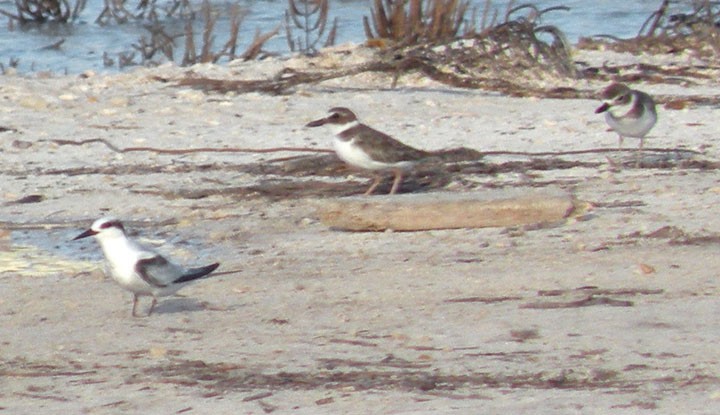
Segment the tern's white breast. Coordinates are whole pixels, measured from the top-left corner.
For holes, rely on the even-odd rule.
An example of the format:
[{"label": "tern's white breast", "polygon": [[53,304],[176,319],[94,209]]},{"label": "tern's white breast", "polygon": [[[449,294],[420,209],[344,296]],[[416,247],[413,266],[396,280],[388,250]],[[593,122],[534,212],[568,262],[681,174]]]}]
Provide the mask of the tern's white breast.
[{"label": "tern's white breast", "polygon": [[111,277],[120,285],[127,290],[139,293],[151,293],[152,287],[148,284],[136,273],[135,266],[138,260],[149,255],[130,240],[124,237],[100,239],[100,243],[102,248],[107,262]]}]

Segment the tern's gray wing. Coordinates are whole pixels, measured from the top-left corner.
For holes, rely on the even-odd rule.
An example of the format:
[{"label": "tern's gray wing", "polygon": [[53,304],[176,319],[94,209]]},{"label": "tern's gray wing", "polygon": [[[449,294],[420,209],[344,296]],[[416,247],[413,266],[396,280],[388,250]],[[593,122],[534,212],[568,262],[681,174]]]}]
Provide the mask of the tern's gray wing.
[{"label": "tern's gray wing", "polygon": [[158,288],[162,288],[166,287],[182,276],[184,272],[180,267],[164,258],[160,255],[156,255],[147,258],[143,258],[138,260],[135,266],[135,270],[142,279],[150,285]]},{"label": "tern's gray wing", "polygon": [[203,267],[195,268],[188,269],[183,276],[175,280],[174,283],[181,283],[191,281],[196,279],[205,277],[219,267],[220,263],[214,263]]}]

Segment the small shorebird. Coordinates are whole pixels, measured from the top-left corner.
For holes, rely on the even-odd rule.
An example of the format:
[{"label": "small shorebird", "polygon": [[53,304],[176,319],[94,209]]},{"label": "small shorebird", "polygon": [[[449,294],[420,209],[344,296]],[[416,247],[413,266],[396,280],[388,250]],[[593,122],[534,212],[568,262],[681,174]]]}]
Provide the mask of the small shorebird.
[{"label": "small shorebird", "polygon": [[[394,181],[389,194],[395,194],[401,183],[403,172],[411,168],[417,161],[430,155],[428,152],[411,147],[379,131],[359,122],[355,114],[349,109],[342,107],[336,107],[329,110],[329,116],[308,123],[306,127],[316,127],[328,124],[334,128],[335,137],[333,142],[336,153],[341,160],[354,167],[367,170],[376,171],[391,170],[394,174]],[[383,177],[376,173],[375,180],[364,195],[371,195]]]},{"label": "small shorebird", "polygon": [[645,135],[656,125],[657,117],[654,100],[646,93],[631,89],[624,84],[613,83],[601,92],[601,97],[605,102],[595,110],[596,114],[605,112],[606,121],[613,130],[617,133],[619,138],[618,147],[622,149],[623,137],[632,137],[639,138],[640,142],[636,158],[639,166],[639,153],[643,148]]},{"label": "small shorebird", "polygon": [[214,263],[203,267],[186,269],[172,262],[153,250],[143,246],[127,237],[122,223],[117,219],[108,217],[96,220],[89,229],[77,236],[73,240],[94,236],[100,244],[107,262],[106,272],[122,287],[133,293],[133,301],[132,316],[137,317],[136,310],[139,296],[152,296],[153,300],[147,316],[151,315],[157,301],[157,297],[171,295],[192,281],[207,276],[218,267],[220,263]]}]

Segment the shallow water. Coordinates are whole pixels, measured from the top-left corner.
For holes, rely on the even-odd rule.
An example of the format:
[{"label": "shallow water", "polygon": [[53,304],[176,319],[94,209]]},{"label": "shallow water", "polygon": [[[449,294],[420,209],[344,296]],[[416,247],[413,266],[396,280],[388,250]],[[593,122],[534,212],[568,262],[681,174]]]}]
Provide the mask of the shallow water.
[{"label": "shallow water", "polygon": [[[132,44],[137,44],[141,36],[147,35],[142,23],[99,25],[94,22],[102,9],[103,1],[89,1],[79,20],[71,24],[11,25],[9,18],[0,15],[0,64],[7,67],[12,60],[17,60],[19,72],[50,71],[61,73],[79,73],[85,70],[104,72],[119,71],[117,58],[120,54],[133,51]],[[558,26],[574,44],[580,36],[607,34],[622,37],[633,37],[651,13],[659,7],[661,0],[595,0],[543,0],[531,2],[514,1],[513,4],[534,3],[539,9],[562,5],[570,7],[570,11],[552,11],[544,16],[543,23]],[[242,0],[237,3],[247,14],[241,26],[239,51],[243,51],[250,43],[256,31],[266,32],[283,23],[287,0]],[[362,43],[365,39],[362,23],[362,17],[370,14],[371,1],[367,0],[332,0],[330,7],[330,19],[338,18],[337,44],[347,42]],[[214,45],[222,45],[226,39],[228,23],[226,10],[229,2],[216,2],[212,4],[220,13]],[[275,54],[288,54],[289,49],[283,28],[279,33],[265,45],[265,51]],[[504,15],[510,0],[496,0],[491,3],[500,16]],[[166,22],[170,33],[182,33],[184,27],[180,21]],[[0,8],[11,13],[15,11],[14,2],[10,0],[1,0]],[[470,0],[481,14],[486,0]],[[175,54],[176,62],[182,55],[181,42],[177,43]],[[104,54],[114,61],[113,65],[105,67],[103,59]],[[63,39],[62,45],[56,49],[46,48]],[[674,7],[680,7],[690,1],[683,1]],[[200,43],[200,35],[196,35],[196,42]],[[127,1],[133,6],[136,1]],[[158,4],[164,4],[163,0],[158,0]]]},{"label": "shallow water", "polygon": [[0,277],[15,275],[31,277],[43,277],[49,275],[61,274],[72,275],[85,271],[93,271],[93,264],[101,259],[99,249],[94,252],[81,244],[72,244],[72,232],[66,229],[28,229],[12,231],[8,237],[2,241],[0,248]]},{"label": "shallow water", "polygon": [[[57,274],[72,275],[84,272],[90,272],[103,267],[103,255],[99,244],[92,238],[73,240],[83,229],[82,227],[72,228],[61,228],[51,229],[34,228],[14,230],[0,240],[0,277],[14,275],[33,277],[40,277]],[[195,265],[213,260],[219,253],[211,244],[193,239],[186,239],[180,234],[167,235],[155,229],[146,235],[134,234],[133,238],[183,264]]]}]

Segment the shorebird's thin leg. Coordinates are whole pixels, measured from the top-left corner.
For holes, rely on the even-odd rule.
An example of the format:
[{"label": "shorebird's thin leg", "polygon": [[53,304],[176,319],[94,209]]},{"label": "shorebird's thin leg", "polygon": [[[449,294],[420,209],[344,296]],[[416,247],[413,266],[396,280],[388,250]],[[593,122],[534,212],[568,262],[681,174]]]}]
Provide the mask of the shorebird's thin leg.
[{"label": "shorebird's thin leg", "polygon": [[[624,139],[624,137],[620,134],[618,134],[618,152],[622,151],[622,147]],[[612,169],[619,170],[618,166],[614,161],[610,163]],[[622,166],[623,162],[621,160],[618,165]],[[618,158],[620,159],[622,158],[620,154],[618,154]],[[610,161],[610,159],[608,156],[608,161]]]},{"label": "shorebird's thin leg", "polygon": [[389,194],[391,195],[396,193],[396,192],[399,188],[402,178],[402,171],[400,170],[396,170],[395,172],[395,176],[393,184],[391,190]]},{"label": "shorebird's thin leg", "polygon": [[368,190],[364,193],[364,195],[368,195],[372,194],[379,184],[382,178],[379,174],[378,176],[376,176],[375,180]]},{"label": "shorebird's thin leg", "polygon": [[639,168],[641,165],[641,157],[643,149],[644,143],[644,137],[641,137],[639,147],[636,153],[636,168]]},{"label": "shorebird's thin leg", "polygon": [[133,301],[132,316],[134,317],[138,317],[137,313],[136,315],[136,310],[138,302],[138,295],[134,293],[133,296]]},{"label": "shorebird's thin leg", "polygon": [[154,295],[153,297],[152,302],[149,310],[147,316],[150,316],[152,313],[157,303],[157,299]]}]

